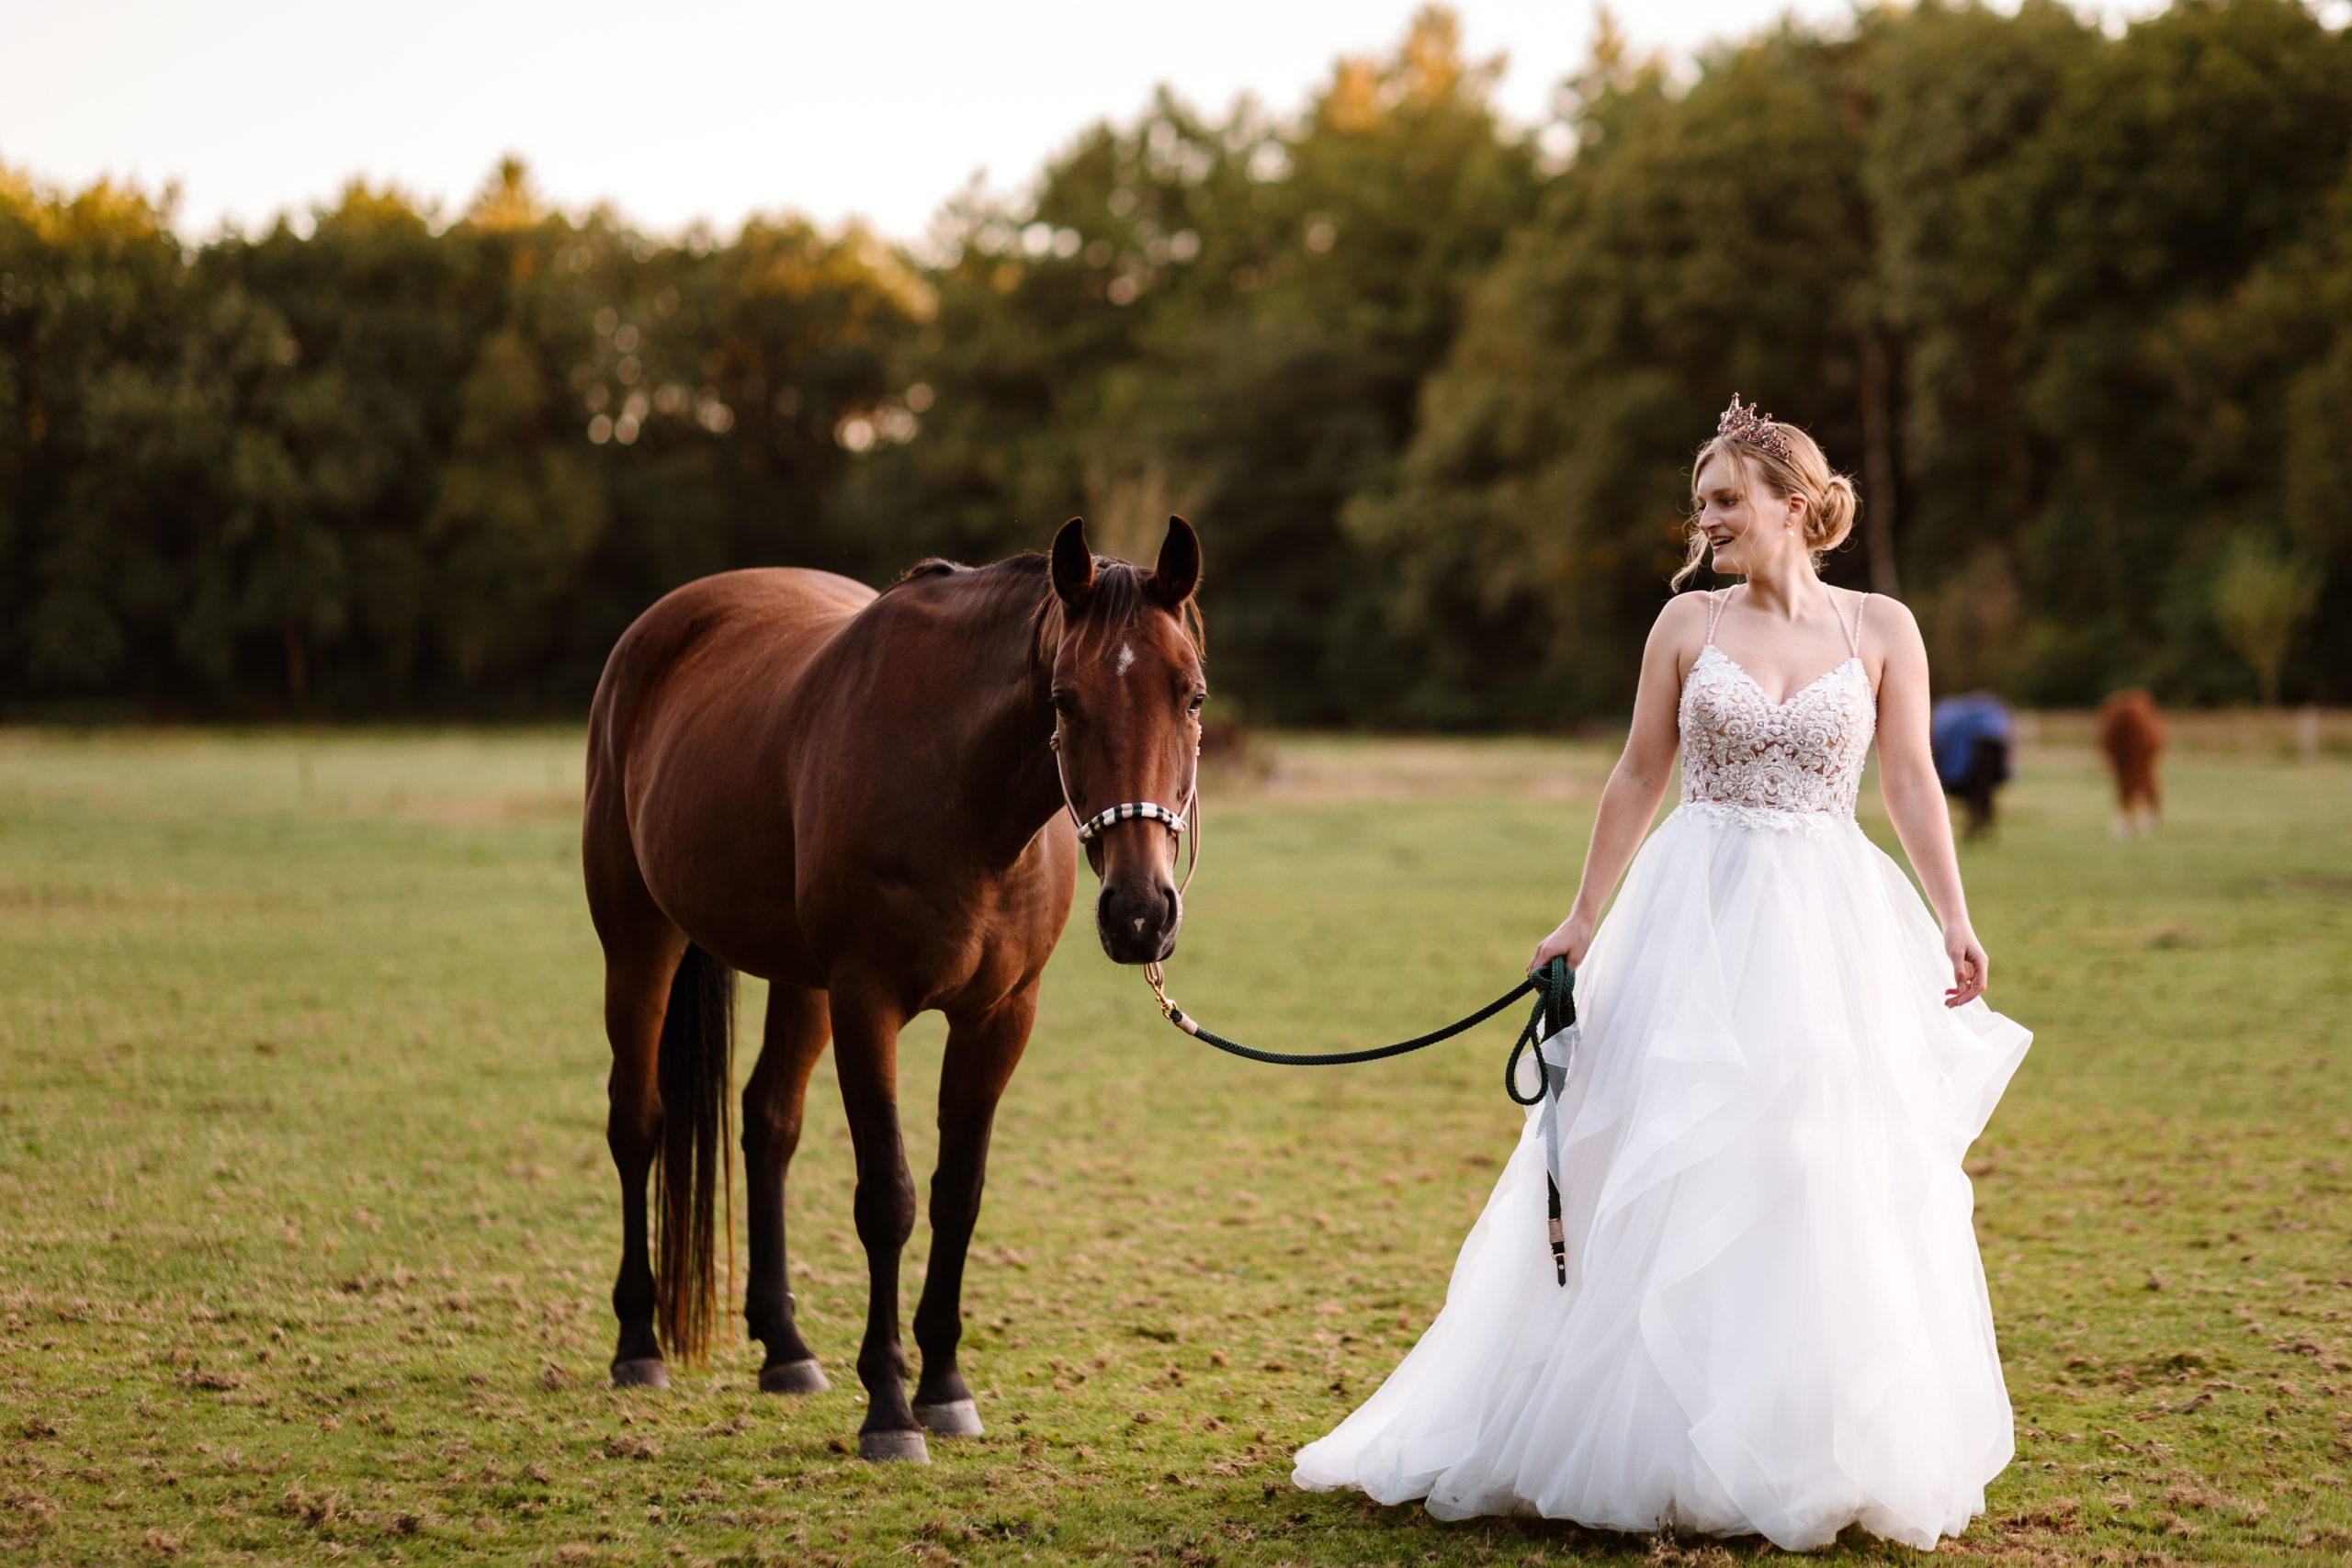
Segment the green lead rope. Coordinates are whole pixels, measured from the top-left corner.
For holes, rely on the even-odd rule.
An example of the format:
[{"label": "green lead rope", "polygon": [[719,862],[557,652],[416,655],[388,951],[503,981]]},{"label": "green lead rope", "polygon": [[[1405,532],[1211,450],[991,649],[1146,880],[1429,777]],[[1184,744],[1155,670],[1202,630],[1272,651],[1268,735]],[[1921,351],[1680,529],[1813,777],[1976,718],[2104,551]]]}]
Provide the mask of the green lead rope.
[{"label": "green lead rope", "polygon": [[[1541,1048],[1543,1042],[1575,1025],[1574,970],[1558,955],[1513,988],[1466,1017],[1428,1033],[1387,1045],[1349,1051],[1310,1054],[1268,1052],[1239,1043],[1208,1030],[1168,998],[1155,976],[1152,984],[1165,1016],[1174,1026],[1220,1050],[1249,1060],[1282,1066],[1326,1066],[1359,1064],[1404,1055],[1445,1042],[1487,1021],[1532,991],[1537,1000],[1512,1046],[1504,1072],[1505,1091],[1516,1104],[1532,1107],[1551,1098],[1555,1107],[1561,1085],[1555,1084]],[[1547,1149],[1548,1234],[1559,1285],[1567,1283],[1562,1202],[1555,1169],[1557,1151]],[[1522,1052],[1532,1052],[1537,1076],[1534,1092],[1523,1096],[1518,1091],[1517,1072]]]}]

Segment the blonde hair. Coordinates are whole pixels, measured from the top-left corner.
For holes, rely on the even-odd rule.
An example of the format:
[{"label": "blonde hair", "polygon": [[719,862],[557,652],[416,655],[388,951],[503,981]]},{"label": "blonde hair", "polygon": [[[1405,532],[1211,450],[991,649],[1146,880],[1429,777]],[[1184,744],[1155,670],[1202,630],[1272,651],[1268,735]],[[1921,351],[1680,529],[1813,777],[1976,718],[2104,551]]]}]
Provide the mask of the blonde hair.
[{"label": "blonde hair", "polygon": [[1698,449],[1691,467],[1691,508],[1686,559],[1669,581],[1678,589],[1695,573],[1707,556],[1707,540],[1700,526],[1699,477],[1709,460],[1721,456],[1732,462],[1747,487],[1760,482],[1780,499],[1801,495],[1807,502],[1804,530],[1804,542],[1818,570],[1821,556],[1844,541],[1851,532],[1859,506],[1859,492],[1851,478],[1835,471],[1812,436],[1792,424],[1773,421],[1771,431],[1786,438],[1790,454],[1785,459],[1752,442],[1720,434]]}]

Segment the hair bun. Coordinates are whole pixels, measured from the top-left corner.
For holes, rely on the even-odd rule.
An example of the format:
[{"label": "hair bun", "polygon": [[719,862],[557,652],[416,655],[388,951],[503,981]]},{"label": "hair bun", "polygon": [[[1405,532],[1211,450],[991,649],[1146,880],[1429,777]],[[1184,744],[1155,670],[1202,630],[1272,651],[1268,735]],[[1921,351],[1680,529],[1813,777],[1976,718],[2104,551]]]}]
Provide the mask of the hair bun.
[{"label": "hair bun", "polygon": [[1852,480],[1843,474],[1833,474],[1823,488],[1822,501],[1806,529],[1808,547],[1818,551],[1835,548],[1850,534],[1859,509],[1859,492]]}]

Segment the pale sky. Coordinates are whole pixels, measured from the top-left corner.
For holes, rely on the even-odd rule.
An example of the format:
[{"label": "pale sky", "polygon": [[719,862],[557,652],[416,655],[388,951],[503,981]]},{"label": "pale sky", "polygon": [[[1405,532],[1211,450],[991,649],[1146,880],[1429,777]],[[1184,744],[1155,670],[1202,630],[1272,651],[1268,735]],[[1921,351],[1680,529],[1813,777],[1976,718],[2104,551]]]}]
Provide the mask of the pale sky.
[{"label": "pale sky", "polygon": [[[1023,190],[1053,152],[1096,118],[1132,119],[1160,82],[1213,116],[1246,91],[1276,114],[1295,112],[1341,53],[1386,53],[1402,37],[1417,0],[878,0],[859,4],[518,4],[509,0],[0,0],[0,161],[46,184],[78,187],[103,175],[179,187],[178,229],[191,240],[329,201],[356,175],[454,213],[509,151],[526,158],[543,194],[570,210],[608,198],[633,223],[668,234],[699,217],[728,234],[751,212],[797,211],[831,226],[859,216],[892,239],[920,240],[940,205],[978,172],[998,191]],[[1595,0],[1459,0],[1471,57],[1509,56],[1499,101],[1520,124],[1544,118],[1555,85],[1587,58]],[[1634,44],[1679,55],[1759,29],[1787,10],[1825,20],[1850,14],[1842,0],[1666,0],[1615,7]]]}]

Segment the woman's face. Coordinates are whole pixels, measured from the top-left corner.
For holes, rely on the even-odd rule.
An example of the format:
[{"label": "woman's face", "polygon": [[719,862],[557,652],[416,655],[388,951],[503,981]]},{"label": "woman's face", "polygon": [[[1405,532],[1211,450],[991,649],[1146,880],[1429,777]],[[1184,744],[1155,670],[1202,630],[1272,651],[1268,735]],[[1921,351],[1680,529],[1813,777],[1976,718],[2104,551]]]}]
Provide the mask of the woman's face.
[{"label": "woman's face", "polygon": [[1720,452],[1704,462],[1697,478],[1698,525],[1711,545],[1711,569],[1717,573],[1744,574],[1799,542],[1792,525],[1798,522],[1803,504],[1773,494],[1769,486],[1753,481],[1742,465]]}]

